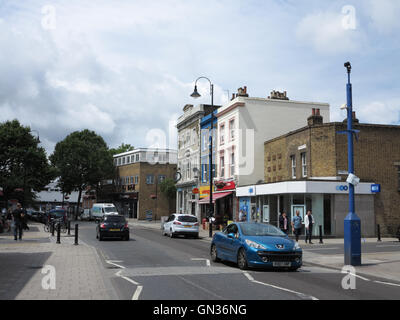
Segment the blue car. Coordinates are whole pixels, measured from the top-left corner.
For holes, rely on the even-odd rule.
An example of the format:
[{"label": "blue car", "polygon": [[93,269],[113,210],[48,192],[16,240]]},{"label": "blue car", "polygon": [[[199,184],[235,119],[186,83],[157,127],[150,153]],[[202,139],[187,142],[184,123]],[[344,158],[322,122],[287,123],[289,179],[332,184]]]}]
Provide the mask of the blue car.
[{"label": "blue car", "polygon": [[257,223],[242,222],[238,223],[233,223],[226,227],[222,232],[218,232],[214,234],[211,244],[210,252],[212,261],[217,262],[221,260],[231,261],[238,264],[239,268],[244,270],[250,267],[258,267],[287,268],[294,271],[302,266],[302,250],[299,245],[279,229],[271,225],[262,223]]}]

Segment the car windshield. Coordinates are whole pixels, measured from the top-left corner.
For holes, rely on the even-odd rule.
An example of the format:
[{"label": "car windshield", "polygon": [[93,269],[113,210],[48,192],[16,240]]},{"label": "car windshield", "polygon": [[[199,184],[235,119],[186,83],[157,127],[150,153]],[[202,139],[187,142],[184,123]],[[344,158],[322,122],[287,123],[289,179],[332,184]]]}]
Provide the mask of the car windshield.
[{"label": "car windshield", "polygon": [[193,223],[197,222],[197,218],[193,216],[178,216],[178,221],[183,222],[193,222]]},{"label": "car windshield", "polygon": [[254,223],[245,223],[240,225],[243,235],[248,236],[286,236],[286,234],[277,228],[273,226],[268,224]]},{"label": "car windshield", "polygon": [[107,222],[125,222],[125,217],[121,216],[108,216],[104,218],[104,221]]},{"label": "car windshield", "polygon": [[65,215],[65,211],[63,210],[59,210],[61,211],[51,211],[50,214],[57,217],[63,217]]},{"label": "car windshield", "polygon": [[116,208],[114,207],[105,207],[104,210],[105,213],[117,212]]}]

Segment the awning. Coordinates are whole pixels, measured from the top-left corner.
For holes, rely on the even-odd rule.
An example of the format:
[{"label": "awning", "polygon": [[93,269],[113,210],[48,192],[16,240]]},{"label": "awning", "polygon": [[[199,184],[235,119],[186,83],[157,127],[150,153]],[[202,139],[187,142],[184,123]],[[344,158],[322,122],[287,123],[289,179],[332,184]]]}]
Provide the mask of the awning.
[{"label": "awning", "polygon": [[[223,192],[219,193],[213,193],[213,202],[214,204],[216,200],[223,198],[233,193],[234,192]],[[210,202],[210,198],[209,196],[205,198],[204,198],[197,203],[201,204],[209,204]]]}]

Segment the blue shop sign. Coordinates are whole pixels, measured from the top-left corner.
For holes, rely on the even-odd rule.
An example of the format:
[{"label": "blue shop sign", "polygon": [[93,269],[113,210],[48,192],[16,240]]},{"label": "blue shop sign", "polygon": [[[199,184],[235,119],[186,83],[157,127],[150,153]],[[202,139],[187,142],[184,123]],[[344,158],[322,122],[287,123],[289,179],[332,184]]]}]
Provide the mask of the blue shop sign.
[{"label": "blue shop sign", "polygon": [[349,189],[347,185],[338,185],[337,187],[336,185],[336,190],[339,191],[348,191],[348,189]]},{"label": "blue shop sign", "polygon": [[371,192],[374,193],[380,193],[381,191],[381,185],[379,184],[372,184],[371,187]]}]

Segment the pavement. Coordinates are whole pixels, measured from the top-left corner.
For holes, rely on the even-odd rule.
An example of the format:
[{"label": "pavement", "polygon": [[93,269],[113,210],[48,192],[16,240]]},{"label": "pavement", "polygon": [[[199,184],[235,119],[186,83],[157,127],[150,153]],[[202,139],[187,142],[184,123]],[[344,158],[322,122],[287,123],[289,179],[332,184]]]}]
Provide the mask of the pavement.
[{"label": "pavement", "polygon": [[[376,238],[366,238],[362,240],[362,266],[355,267],[357,274],[362,274],[368,276],[372,276],[396,281],[400,281],[400,241],[396,238],[382,238],[379,243]],[[305,244],[305,241],[298,241],[303,249],[303,264],[341,270],[345,265],[343,252],[344,242],[344,238],[331,238],[329,239],[323,239],[323,244],[319,244],[319,239],[315,239],[313,244]],[[131,226],[145,228],[161,230],[161,221],[139,221],[135,219],[128,219]],[[199,231],[199,236],[202,240],[211,242],[209,235],[209,230],[203,230],[201,225]],[[216,232],[213,229],[213,234]]]},{"label": "pavement", "polygon": [[13,235],[9,233],[0,233],[0,264],[2,268],[0,275],[0,300],[82,300],[115,299],[115,295],[103,278],[100,258],[97,253],[96,249],[79,241],[79,245],[74,245],[74,236],[61,235],[61,244],[56,244],[56,238],[43,230],[43,225],[38,223],[29,223],[30,230],[24,232],[22,241],[15,241]]}]

